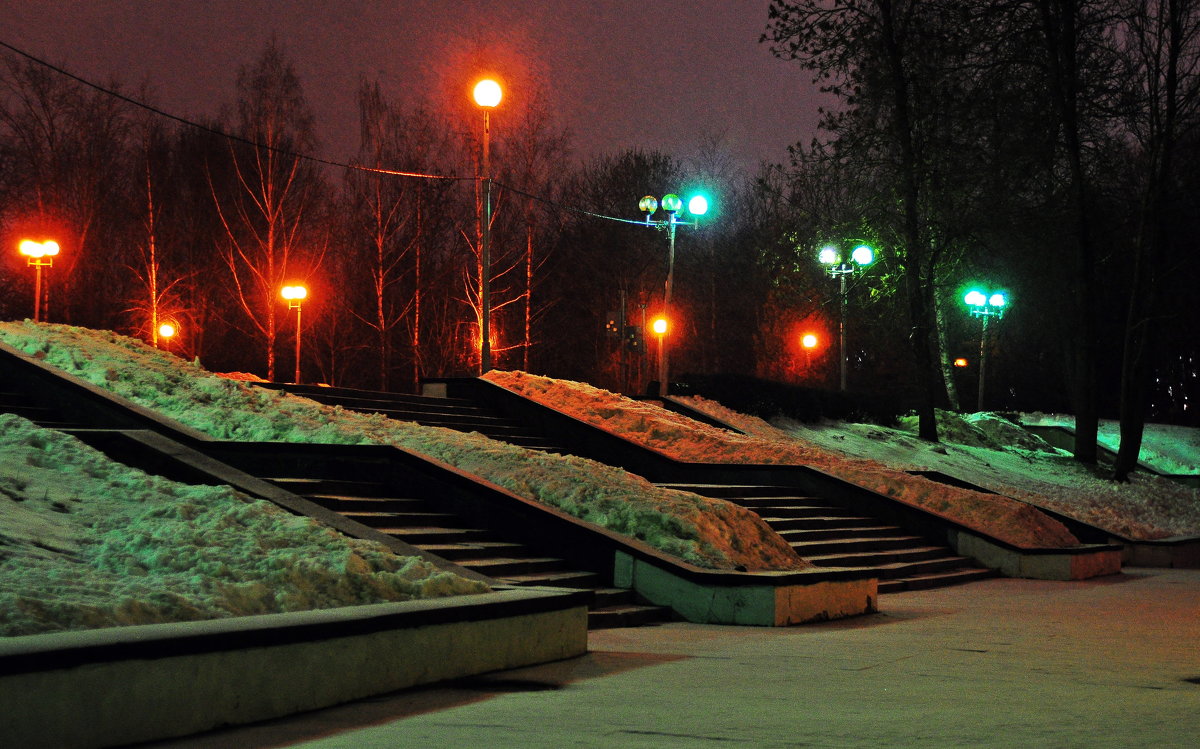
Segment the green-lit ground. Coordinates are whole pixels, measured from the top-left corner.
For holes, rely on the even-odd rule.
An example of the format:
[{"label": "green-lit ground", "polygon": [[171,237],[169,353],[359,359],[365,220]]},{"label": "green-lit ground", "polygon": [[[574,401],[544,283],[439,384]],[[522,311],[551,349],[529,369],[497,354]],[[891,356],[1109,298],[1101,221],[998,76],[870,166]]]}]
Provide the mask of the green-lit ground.
[{"label": "green-lit ground", "polygon": [[183,747],[419,747],[906,746],[1194,746],[1200,731],[1200,683],[1200,630],[1200,571],[1131,569],[1119,576],[1069,583],[998,579],[952,588],[882,597],[880,614],[833,624],[772,629],[675,624],[649,628],[592,632],[588,657],[480,678],[464,684],[413,691],[272,723],[164,745]]}]

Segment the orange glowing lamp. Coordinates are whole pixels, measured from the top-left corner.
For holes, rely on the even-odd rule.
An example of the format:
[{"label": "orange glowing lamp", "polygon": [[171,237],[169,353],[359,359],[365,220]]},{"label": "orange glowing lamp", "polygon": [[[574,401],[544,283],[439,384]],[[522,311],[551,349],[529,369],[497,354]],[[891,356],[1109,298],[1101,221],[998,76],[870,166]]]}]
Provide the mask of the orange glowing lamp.
[{"label": "orange glowing lamp", "polygon": [[668,330],[668,320],[664,317],[659,317],[652,321],[652,331],[656,334],[661,336],[666,334]]},{"label": "orange glowing lamp", "polygon": [[483,79],[476,84],[473,91],[473,97],[478,106],[489,108],[494,108],[500,104],[502,97],[502,89],[497,81],[490,79]]},{"label": "orange glowing lamp", "polygon": [[953,363],[955,367],[964,368],[968,366],[968,359],[960,357],[955,359]]},{"label": "orange glowing lamp", "polygon": [[811,350],[818,346],[819,341],[818,337],[814,334],[809,333],[802,336],[801,341],[803,348]]}]

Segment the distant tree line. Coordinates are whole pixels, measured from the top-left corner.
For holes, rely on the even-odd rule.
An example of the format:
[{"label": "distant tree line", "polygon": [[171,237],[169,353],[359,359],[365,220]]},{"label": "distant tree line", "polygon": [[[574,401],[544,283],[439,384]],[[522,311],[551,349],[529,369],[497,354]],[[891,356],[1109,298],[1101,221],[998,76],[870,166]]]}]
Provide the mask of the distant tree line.
[{"label": "distant tree line", "polygon": [[[678,232],[672,338],[672,371],[745,375],[836,388],[839,293],[815,255],[822,244],[868,243],[879,259],[849,280],[846,319],[851,390],[882,392],[922,415],[922,436],[935,439],[933,407],[959,407],[975,386],[974,370],[951,367],[954,358],[979,354],[979,325],[959,304],[966,283],[982,280],[1011,294],[1011,309],[989,335],[989,409],[1070,409],[1078,417],[1078,458],[1094,463],[1096,419],[1120,415],[1133,444],[1145,415],[1196,419],[1197,281],[1197,0],[775,0],[762,41],[817,79],[837,104],[824,113],[822,137],[747,176],[734,168],[718,136],[679,156],[633,149],[579,161],[547,90],[533,75],[517,81],[493,116],[492,347],[496,366],[576,379],[627,392],[643,392],[654,373],[655,338],[642,325],[661,311],[667,255],[663,232],[602,217],[639,219],[639,197],[705,190],[714,205],[699,227]],[[311,109],[287,52],[274,41],[240,70],[230,103],[195,126],[155,114],[10,52],[0,71],[0,318],[31,317],[33,278],[14,248],[21,237],[54,237],[63,248],[47,278],[48,319],[133,334],[218,370],[245,370],[273,379],[291,379],[295,319],[278,293],[285,283],[305,283],[303,378],[340,385],[412,391],[423,377],[476,374],[480,350],[481,116],[465,101],[458,110],[397,98],[366,77],[359,83],[359,149],[347,156],[322,154]],[[103,87],[151,104],[154,96],[107,81]],[[179,336],[157,341],[158,322],[178,322]],[[811,350],[799,342],[808,331],[821,342]]]}]

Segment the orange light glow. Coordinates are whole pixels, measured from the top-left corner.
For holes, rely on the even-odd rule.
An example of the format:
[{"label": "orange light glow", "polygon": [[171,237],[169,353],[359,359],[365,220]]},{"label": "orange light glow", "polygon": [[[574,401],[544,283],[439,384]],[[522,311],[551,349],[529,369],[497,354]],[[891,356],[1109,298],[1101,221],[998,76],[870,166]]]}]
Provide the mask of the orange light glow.
[{"label": "orange light glow", "polygon": [[959,357],[955,359],[953,363],[955,367],[963,368],[968,366],[968,359]]},{"label": "orange light glow", "polygon": [[802,346],[806,349],[814,349],[819,343],[818,337],[814,334],[809,333],[802,336],[801,341]]},{"label": "orange light glow", "polygon": [[652,325],[652,330],[655,334],[664,335],[668,329],[668,323],[667,319],[663,317],[660,317],[653,320]]},{"label": "orange light glow", "polygon": [[59,254],[60,248],[56,241],[49,240],[42,242],[26,239],[19,242],[19,250],[21,254],[31,258],[31,262],[35,259],[55,256]]},{"label": "orange light glow", "polygon": [[307,289],[302,285],[291,285],[282,287],[281,292],[282,298],[294,302],[305,299],[307,295]]},{"label": "orange light glow", "polygon": [[169,339],[177,333],[177,327],[171,323],[164,323],[159,326],[158,332],[160,337]]},{"label": "orange light glow", "polygon": [[502,91],[499,83],[494,80],[489,79],[485,79],[478,82],[474,88],[473,95],[475,102],[482,107],[492,108],[498,106],[502,98]]}]

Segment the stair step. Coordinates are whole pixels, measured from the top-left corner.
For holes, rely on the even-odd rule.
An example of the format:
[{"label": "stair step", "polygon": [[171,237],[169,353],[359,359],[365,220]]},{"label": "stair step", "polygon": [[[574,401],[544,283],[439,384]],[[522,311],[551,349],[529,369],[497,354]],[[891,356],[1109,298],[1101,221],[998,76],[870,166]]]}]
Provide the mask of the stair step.
[{"label": "stair step", "polygon": [[304,496],[323,495],[335,495],[365,497],[385,497],[389,492],[388,487],[381,482],[375,481],[359,481],[344,479],[305,477],[259,477],[290,492]]},{"label": "stair step", "polygon": [[880,580],[878,589],[878,593],[889,593],[945,587],[994,577],[996,573],[992,570],[980,568],[967,568],[958,570],[920,575],[892,580]]},{"label": "stair step", "polygon": [[816,516],[793,517],[787,516],[777,516],[772,512],[760,515],[761,518],[776,531],[810,531],[836,529],[848,529],[866,530],[878,526],[878,520],[873,518],[851,517]]},{"label": "stair step", "polygon": [[468,560],[490,558],[501,554],[507,557],[514,558],[533,554],[532,550],[521,544],[503,541],[473,541],[457,543],[423,543],[415,545],[422,550],[450,561],[461,562]]},{"label": "stair step", "polygon": [[542,557],[509,558],[505,557],[493,557],[469,560],[463,560],[458,563],[462,566],[492,577],[508,579],[514,575],[527,575],[531,574],[563,572],[564,560],[558,558]]},{"label": "stair step", "polygon": [[651,605],[631,604],[633,605],[612,606],[588,610],[588,629],[605,629],[642,626],[651,623],[669,621],[671,617],[671,612],[669,608]]},{"label": "stair step", "polygon": [[492,532],[484,529],[471,529],[436,527],[380,527],[375,530],[394,536],[405,542],[418,547],[432,543],[467,543],[488,539],[492,536]]},{"label": "stair step", "polygon": [[545,572],[526,574],[505,575],[500,580],[515,585],[534,586],[563,587],[585,589],[594,588],[600,584],[599,576],[594,573],[579,571],[564,571],[562,572]]},{"label": "stair step", "polygon": [[893,538],[904,531],[896,526],[875,526],[845,527],[837,525],[823,527],[791,529],[776,529],[779,535],[792,544],[811,541],[834,540],[845,539],[851,541],[872,538]]},{"label": "stair step", "polygon": [[428,501],[420,498],[387,496],[375,497],[364,497],[348,495],[326,494],[306,494],[306,498],[324,507],[339,512],[404,512],[413,511],[419,508],[429,507]]},{"label": "stair step", "polygon": [[347,518],[371,527],[405,527],[409,526],[426,527],[433,525],[452,526],[462,521],[456,514],[430,511],[373,511],[339,510],[340,514]]},{"label": "stair step", "polygon": [[918,546],[899,549],[808,555],[805,559],[819,566],[846,567],[877,566],[901,562],[918,561],[942,556],[950,552],[945,547]]},{"label": "stair step", "polygon": [[924,540],[916,536],[884,536],[882,537],[857,537],[832,540],[805,541],[791,542],[791,546],[804,558],[814,555],[826,555],[841,552],[884,550],[901,549],[921,545]]}]

